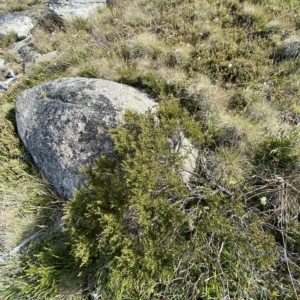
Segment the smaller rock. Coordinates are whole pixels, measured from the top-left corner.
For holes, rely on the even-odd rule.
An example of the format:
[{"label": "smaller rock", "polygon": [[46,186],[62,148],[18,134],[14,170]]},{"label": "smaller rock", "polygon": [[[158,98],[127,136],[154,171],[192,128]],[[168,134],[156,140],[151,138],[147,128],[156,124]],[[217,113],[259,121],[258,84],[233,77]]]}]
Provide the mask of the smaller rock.
[{"label": "smaller rock", "polygon": [[11,70],[8,70],[7,75],[4,77],[8,80],[2,81],[0,83],[0,92],[3,92],[7,90],[8,89],[8,85],[14,80],[16,79],[16,77],[13,70],[9,69]]},{"label": "smaller rock", "polygon": [[11,81],[15,80],[15,78],[10,78],[5,81],[0,82],[0,92],[3,92],[7,90],[8,89],[8,85],[12,82]]},{"label": "smaller rock", "polygon": [[193,145],[190,140],[187,139],[184,135],[182,131],[176,133],[171,137],[170,137],[168,141],[171,148],[172,149],[177,153],[178,153],[184,157],[183,165],[183,169],[180,172],[183,182],[188,183],[192,177],[193,172],[196,168],[196,163],[198,155],[198,150]]},{"label": "smaller rock", "polygon": [[6,64],[6,61],[4,59],[0,59],[0,69],[4,68]]},{"label": "smaller rock", "polygon": [[9,69],[5,78],[10,79],[11,78],[15,78],[16,77],[13,70]]},{"label": "smaller rock", "polygon": [[36,51],[34,44],[34,39],[31,35],[25,39],[17,43],[16,44],[14,49],[20,56],[23,61],[23,71],[24,73],[28,73],[30,65],[33,63],[35,63],[37,59],[42,55]]},{"label": "smaller rock", "polygon": [[26,16],[21,13],[8,13],[0,15],[0,39],[2,37],[1,36],[5,36],[11,34],[12,32],[16,33],[18,39],[25,39],[28,34],[29,34],[30,30],[34,27],[30,18]]},{"label": "smaller rock", "polygon": [[0,82],[0,92],[3,92],[7,90],[7,87],[4,82]]},{"label": "smaller rock", "polygon": [[47,6],[50,12],[60,16],[64,19],[68,19],[76,17],[87,18],[94,12],[96,11],[98,7],[104,6],[106,4],[106,0],[84,0],[86,1],[80,0],[50,0],[46,2],[46,6]]}]

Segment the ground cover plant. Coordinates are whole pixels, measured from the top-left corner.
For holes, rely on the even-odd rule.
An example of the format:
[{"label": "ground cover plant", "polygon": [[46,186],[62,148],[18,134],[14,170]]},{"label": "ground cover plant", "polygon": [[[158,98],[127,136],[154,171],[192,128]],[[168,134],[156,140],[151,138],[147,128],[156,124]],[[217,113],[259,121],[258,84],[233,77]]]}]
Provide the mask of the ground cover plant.
[{"label": "ground cover plant", "polygon": [[17,0],[19,1],[13,0],[1,0],[0,5],[0,13],[15,12],[19,12],[24,11],[29,8],[33,7],[43,2],[42,0]]},{"label": "ground cover plant", "polygon": [[[298,299],[300,294],[299,175],[300,152],[299,127],[300,114],[299,47],[300,42],[299,3],[293,0],[250,1],[228,0],[201,1],[197,0],[136,0],[120,2],[113,10],[104,7],[87,20],[79,18],[66,22],[63,28],[37,26],[34,30],[36,48],[43,54],[55,50],[59,53],[51,60],[32,66],[30,72],[1,97],[0,192],[3,211],[8,216],[0,225],[8,233],[4,237],[3,248],[9,249],[23,238],[38,231],[42,234],[16,257],[6,261],[1,268],[0,291],[5,299]],[[101,157],[89,171],[89,184],[68,203],[63,203],[43,181],[17,137],[14,121],[13,103],[19,91],[64,76],[78,76],[102,78],[128,84],[145,90],[159,101],[159,110],[141,115],[127,111],[123,125],[110,132],[115,144],[115,159]],[[170,137],[177,141],[183,131],[198,151],[197,166],[188,184],[180,180],[184,157],[170,149]],[[1,43],[3,50],[11,47],[14,39]],[[35,7],[33,1],[28,1],[27,6]],[[59,227],[61,216],[64,225]]]}]

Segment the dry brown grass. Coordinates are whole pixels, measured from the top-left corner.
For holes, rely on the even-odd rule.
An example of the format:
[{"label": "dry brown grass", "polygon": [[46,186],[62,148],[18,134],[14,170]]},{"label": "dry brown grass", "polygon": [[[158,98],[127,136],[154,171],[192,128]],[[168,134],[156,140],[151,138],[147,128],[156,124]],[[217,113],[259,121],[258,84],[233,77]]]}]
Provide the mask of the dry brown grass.
[{"label": "dry brown grass", "polygon": [[2,0],[0,4],[0,13],[8,12],[21,11],[22,11],[32,6],[34,6],[42,3],[44,1],[42,0]]}]

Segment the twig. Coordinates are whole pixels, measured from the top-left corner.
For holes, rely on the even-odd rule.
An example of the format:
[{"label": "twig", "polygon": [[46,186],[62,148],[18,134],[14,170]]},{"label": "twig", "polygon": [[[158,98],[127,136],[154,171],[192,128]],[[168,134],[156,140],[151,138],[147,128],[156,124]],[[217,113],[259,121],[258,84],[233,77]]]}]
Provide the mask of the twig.
[{"label": "twig", "polygon": [[294,283],[294,279],[291,272],[289,264],[289,259],[287,255],[287,248],[286,241],[284,235],[283,231],[282,233],[281,231],[283,243],[284,248],[283,246],[284,259],[285,259],[288,271],[292,285],[296,299],[299,300],[299,299],[296,288]]},{"label": "twig", "polygon": [[18,253],[21,249],[33,240],[41,236],[42,234],[42,232],[40,231],[38,232],[37,232],[33,234],[24,240],[20,243],[14,248],[9,252],[7,256],[9,257],[14,255]]}]

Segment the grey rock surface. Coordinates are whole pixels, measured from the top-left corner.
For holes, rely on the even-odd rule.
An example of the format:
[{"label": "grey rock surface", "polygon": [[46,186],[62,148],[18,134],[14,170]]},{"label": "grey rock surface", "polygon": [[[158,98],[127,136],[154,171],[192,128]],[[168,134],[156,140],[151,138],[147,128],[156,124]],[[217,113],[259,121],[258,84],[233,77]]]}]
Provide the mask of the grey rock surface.
[{"label": "grey rock surface", "polygon": [[46,4],[46,5],[50,11],[66,19],[74,17],[79,17],[86,18],[98,8],[106,4],[106,0],[49,0]]},{"label": "grey rock surface", "polygon": [[182,178],[183,182],[188,183],[193,176],[193,173],[196,168],[197,163],[196,163],[198,156],[198,149],[194,147],[190,140],[185,137],[182,131],[179,131],[177,134],[169,139],[169,144],[171,148],[172,149],[177,153],[184,157],[183,166],[183,168],[180,173]]},{"label": "grey rock surface", "polygon": [[11,69],[10,68],[7,72],[7,74],[5,78],[8,79],[15,78],[16,77],[14,71]]},{"label": "grey rock surface", "polygon": [[7,75],[5,77],[6,80],[4,81],[0,81],[0,93],[1,93],[7,90],[8,89],[8,85],[14,80],[16,79],[16,77],[13,70],[9,69],[11,70],[8,70]]},{"label": "grey rock surface", "polygon": [[34,64],[41,56],[41,55],[36,49],[34,45],[34,37],[30,34],[27,38],[17,43],[16,44],[14,48],[17,53],[19,54],[23,62],[23,69],[24,73],[28,73],[29,69],[30,69],[30,65]]},{"label": "grey rock surface", "polygon": [[12,32],[16,33],[18,37],[18,39],[24,39],[28,35],[30,31],[34,26],[30,18],[26,16],[21,13],[7,13],[5,14],[1,14],[0,17],[0,39],[2,35],[3,36],[10,34]]},{"label": "grey rock surface", "polygon": [[0,69],[4,68],[5,67],[6,63],[5,59],[0,59]]},{"label": "grey rock surface", "polygon": [[119,123],[126,108],[141,112],[155,106],[155,101],[140,91],[131,87],[106,80],[75,77],[76,78],[63,78],[23,91],[17,98],[15,106],[17,126],[19,135],[32,157],[37,166],[62,198],[68,199],[72,198],[75,189],[80,187],[86,178],[85,174],[80,172],[80,167],[92,164],[95,158],[101,155],[112,156],[112,142],[108,135],[108,131]]},{"label": "grey rock surface", "polygon": [[31,67],[35,64],[42,61],[52,60],[58,53],[57,51],[47,52],[49,53],[42,54],[38,52],[35,46],[34,36],[30,35],[25,39],[16,43],[14,47],[15,52],[19,55],[22,61],[22,66],[24,74],[29,72]]}]

